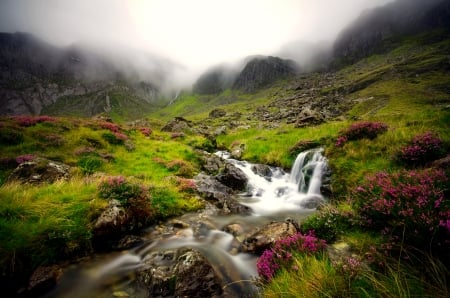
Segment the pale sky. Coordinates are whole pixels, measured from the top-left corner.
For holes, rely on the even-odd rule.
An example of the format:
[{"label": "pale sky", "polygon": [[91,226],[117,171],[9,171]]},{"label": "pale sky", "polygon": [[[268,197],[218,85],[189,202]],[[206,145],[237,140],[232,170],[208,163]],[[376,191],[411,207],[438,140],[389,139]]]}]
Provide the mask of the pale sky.
[{"label": "pale sky", "polygon": [[108,0],[0,0],[0,32],[14,32],[19,31],[32,33],[48,42],[59,45],[66,45],[76,42],[88,42],[111,47],[116,45],[144,50],[166,57],[191,68],[204,68],[218,63],[231,61],[258,54],[267,55],[277,52],[283,45],[299,40],[309,42],[334,39],[342,28],[357,17],[365,9],[384,4],[393,0],[147,0],[134,0],[128,1]]}]

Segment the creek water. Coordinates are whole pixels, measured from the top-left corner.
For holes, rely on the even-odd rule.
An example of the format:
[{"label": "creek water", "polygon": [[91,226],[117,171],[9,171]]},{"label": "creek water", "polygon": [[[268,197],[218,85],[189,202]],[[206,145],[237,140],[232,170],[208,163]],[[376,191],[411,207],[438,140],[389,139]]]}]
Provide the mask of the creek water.
[{"label": "creek water", "polygon": [[240,195],[240,203],[252,209],[251,215],[218,216],[216,210],[210,206],[201,212],[183,215],[178,220],[188,225],[168,232],[157,233],[151,228],[145,236],[146,243],[132,250],[100,256],[95,260],[67,271],[57,289],[48,295],[51,297],[118,297],[127,295],[131,297],[148,297],[148,291],[136,281],[136,272],[143,270],[148,259],[152,257],[152,264],[163,265],[171,261],[167,256],[175,253],[178,248],[192,248],[198,250],[212,266],[216,274],[221,280],[225,296],[233,297],[254,296],[257,291],[255,280],[257,276],[256,264],[257,256],[239,251],[239,245],[244,236],[235,236],[222,230],[231,224],[239,226],[242,230],[240,234],[244,235],[272,221],[283,221],[287,218],[291,218],[299,222],[314,211],[317,200],[323,200],[320,191],[322,176],[326,167],[326,159],[322,156],[323,149],[313,149],[299,154],[289,174],[279,168],[267,167],[263,176],[256,173],[254,166],[248,162],[231,159],[227,152],[217,152],[216,154],[242,170],[248,178],[248,190]]}]

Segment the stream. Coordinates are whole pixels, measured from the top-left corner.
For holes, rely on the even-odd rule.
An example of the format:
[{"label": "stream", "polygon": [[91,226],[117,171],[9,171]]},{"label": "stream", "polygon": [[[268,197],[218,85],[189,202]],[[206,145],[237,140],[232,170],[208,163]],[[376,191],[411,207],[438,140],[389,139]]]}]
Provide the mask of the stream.
[{"label": "stream", "polygon": [[[314,211],[318,203],[323,201],[320,189],[323,175],[328,165],[321,148],[299,153],[290,174],[279,168],[269,167],[270,172],[263,176],[256,174],[251,163],[244,161],[233,160],[227,152],[219,152],[215,154],[243,171],[248,178],[247,191],[239,195],[239,203],[251,209],[251,215],[218,215],[214,206],[210,205],[200,212],[185,214],[165,225],[178,227],[169,229],[164,226],[150,228],[144,233],[145,244],[129,250],[99,256],[85,264],[68,269],[57,288],[46,297],[149,297],[148,291],[137,278],[137,271],[148,270],[158,273],[161,268],[169,268],[175,261],[177,256],[183,252],[183,248],[191,248],[199,251],[213,268],[221,283],[224,297],[237,297],[254,296],[258,291],[255,281],[258,275],[256,268],[257,255],[242,252],[239,248],[245,236],[260,227],[275,221],[285,221],[287,217],[300,222]],[[239,230],[239,233],[232,233],[226,228],[232,226]]]}]

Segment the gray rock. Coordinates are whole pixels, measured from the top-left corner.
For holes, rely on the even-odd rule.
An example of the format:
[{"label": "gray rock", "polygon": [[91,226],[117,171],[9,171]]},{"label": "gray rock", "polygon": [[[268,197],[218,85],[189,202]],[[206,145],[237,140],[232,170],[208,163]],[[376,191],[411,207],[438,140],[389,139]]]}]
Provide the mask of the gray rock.
[{"label": "gray rock", "polygon": [[110,200],[107,208],[101,214],[95,222],[93,230],[94,238],[116,237],[126,231],[126,226],[130,219],[125,209],[118,200]]},{"label": "gray rock", "polygon": [[214,109],[209,113],[209,117],[212,118],[220,118],[225,116],[226,115],[226,111],[222,109],[216,108],[218,109]]},{"label": "gray rock", "polygon": [[8,181],[19,181],[22,183],[38,184],[41,183],[52,183],[58,180],[68,180],[70,177],[70,167],[62,163],[57,162],[42,158],[36,158],[32,160],[24,162],[17,167],[11,174],[8,178]]},{"label": "gray rock", "polygon": [[175,117],[175,118],[169,121],[161,130],[161,131],[170,132],[182,132],[191,128],[192,127],[192,123],[182,117]]},{"label": "gray rock", "polygon": [[32,274],[30,278],[28,283],[27,290],[34,296],[40,296],[44,294],[49,292],[58,282],[61,278],[63,272],[61,267],[57,265],[52,265],[50,266],[39,266]]},{"label": "gray rock", "polygon": [[299,231],[297,223],[291,220],[287,220],[284,222],[275,222],[268,224],[253,234],[245,238],[241,247],[241,251],[258,254],[262,254],[264,250],[270,248],[275,242],[279,240],[295,234]]},{"label": "gray rock", "polygon": [[225,167],[221,174],[218,175],[217,178],[220,182],[234,190],[245,190],[245,189],[247,185],[248,179],[242,170],[241,170],[230,163],[226,163]]}]

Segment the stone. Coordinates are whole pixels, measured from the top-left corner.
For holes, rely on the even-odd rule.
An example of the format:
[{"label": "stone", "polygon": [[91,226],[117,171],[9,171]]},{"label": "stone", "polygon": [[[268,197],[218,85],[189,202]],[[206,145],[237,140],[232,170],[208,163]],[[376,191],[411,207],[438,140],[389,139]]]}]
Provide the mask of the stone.
[{"label": "stone", "polygon": [[309,108],[305,108],[298,114],[294,127],[299,128],[307,126],[316,125],[320,124],[325,121],[325,118],[318,112]]},{"label": "stone", "polygon": [[254,173],[267,179],[271,179],[269,178],[272,177],[272,171],[270,167],[266,165],[262,164],[254,164],[251,168],[251,169]]},{"label": "stone", "polygon": [[307,209],[315,209],[325,202],[325,201],[322,196],[312,195],[314,196],[310,196],[304,199],[300,204],[301,207]]},{"label": "stone", "polygon": [[11,174],[8,178],[8,181],[19,181],[22,183],[36,184],[45,183],[52,183],[58,180],[68,180],[70,177],[70,167],[65,164],[38,157],[32,160],[21,163]]},{"label": "stone", "polygon": [[237,144],[231,147],[231,151],[230,153],[232,158],[240,160],[245,150],[245,144]]},{"label": "stone", "polygon": [[202,160],[202,169],[207,172],[206,173],[215,175],[216,174],[224,167],[224,161],[218,156],[214,154],[211,154],[207,152],[201,152],[200,157],[201,162]]},{"label": "stone", "polygon": [[192,127],[192,123],[182,117],[176,117],[170,121],[162,128],[161,127],[161,131],[168,132],[182,132],[191,128]]},{"label": "stone", "polygon": [[287,220],[284,222],[274,222],[266,225],[260,229],[260,230],[245,238],[240,249],[244,252],[252,253],[260,255],[264,252],[264,250],[268,249],[277,241],[282,239],[293,235],[299,232],[298,224],[292,220]]},{"label": "stone", "polygon": [[190,250],[179,257],[178,262],[174,271],[176,277],[175,292],[175,297],[210,297],[219,296],[223,293],[220,281],[211,265],[209,263],[197,250]]},{"label": "stone", "polygon": [[36,269],[32,274],[29,280],[27,290],[34,296],[40,296],[48,292],[57,284],[60,279],[62,275],[62,268],[57,265],[53,265],[49,266],[41,266]]},{"label": "stone", "polygon": [[245,189],[247,185],[248,179],[244,172],[230,163],[226,163],[224,170],[217,176],[217,180],[234,190],[245,190]]},{"label": "stone", "polygon": [[120,236],[126,230],[126,226],[129,221],[129,217],[125,209],[118,200],[113,199],[109,201],[108,207],[105,209],[97,219],[94,225],[93,232],[94,238],[114,237],[113,238]]},{"label": "stone", "polygon": [[214,109],[209,113],[209,117],[212,118],[220,118],[225,116],[226,115],[226,111],[222,109],[216,108],[218,109]]}]

